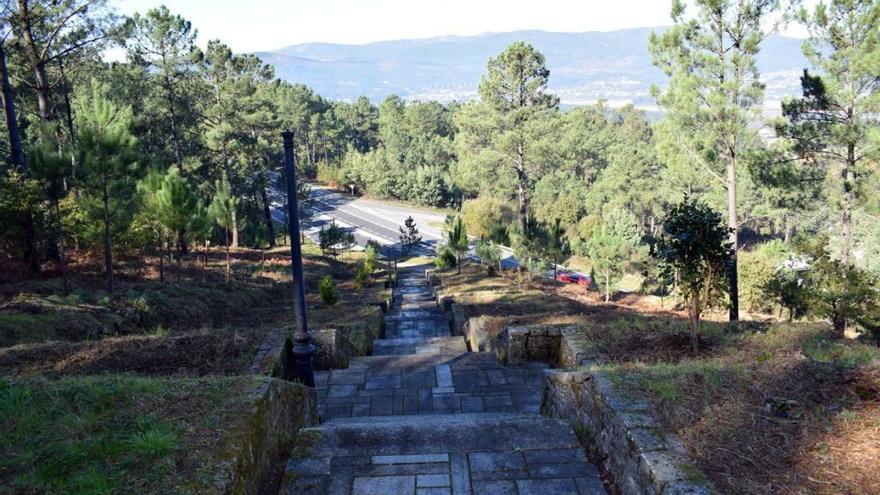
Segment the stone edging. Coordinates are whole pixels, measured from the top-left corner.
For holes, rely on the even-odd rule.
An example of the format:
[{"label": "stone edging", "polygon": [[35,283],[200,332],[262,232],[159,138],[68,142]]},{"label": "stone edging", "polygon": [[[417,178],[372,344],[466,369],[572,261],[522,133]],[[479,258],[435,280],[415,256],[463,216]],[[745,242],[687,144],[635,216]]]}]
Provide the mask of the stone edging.
[{"label": "stone edging", "polygon": [[[718,493],[687,455],[684,445],[676,435],[664,431],[651,414],[652,407],[647,401],[636,399],[620,392],[601,371],[571,371],[551,369],[545,371],[542,410],[543,415],[572,420],[583,443],[594,459],[601,459],[605,470],[613,475],[620,493],[628,495],[702,495]],[[573,325],[510,325],[497,335],[488,335],[483,329],[487,318],[471,318],[464,324],[464,333],[472,350],[493,352],[508,364],[520,364],[532,361],[544,361],[564,369],[591,368],[597,363],[598,353],[591,342],[580,334]]]},{"label": "stone edging", "polygon": [[668,495],[709,495],[717,492],[689,458],[682,442],[676,435],[663,431],[651,414],[651,405],[645,401],[628,397],[618,391],[603,372],[545,370],[542,413],[547,416],[568,419],[574,422],[584,444],[594,458],[602,459],[603,467],[614,476],[616,487],[623,494]]},{"label": "stone edging", "polygon": [[244,399],[248,404],[246,411],[222,440],[226,448],[217,463],[210,489],[205,493],[223,493],[239,495],[257,495],[269,484],[288,455],[301,429],[317,424],[317,398],[314,390],[296,383],[267,377],[257,377],[252,390],[247,393]]}]

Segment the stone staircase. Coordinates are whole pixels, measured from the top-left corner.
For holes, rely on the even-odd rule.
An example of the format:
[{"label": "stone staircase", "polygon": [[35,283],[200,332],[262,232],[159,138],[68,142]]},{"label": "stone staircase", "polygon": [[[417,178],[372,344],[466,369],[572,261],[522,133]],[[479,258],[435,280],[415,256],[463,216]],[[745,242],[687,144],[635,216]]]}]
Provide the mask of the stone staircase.
[{"label": "stone staircase", "polygon": [[299,445],[288,462],[281,494],[378,495],[550,494],[597,495],[606,493],[595,466],[589,463],[571,427],[565,422],[540,416],[543,363],[504,367],[492,353],[468,352],[462,336],[451,336],[448,320],[431,295],[420,268],[401,271],[391,310],[387,316],[385,338],[374,342],[373,355],[352,359],[348,368],[315,373],[322,425],[307,429],[302,436],[308,440]]}]

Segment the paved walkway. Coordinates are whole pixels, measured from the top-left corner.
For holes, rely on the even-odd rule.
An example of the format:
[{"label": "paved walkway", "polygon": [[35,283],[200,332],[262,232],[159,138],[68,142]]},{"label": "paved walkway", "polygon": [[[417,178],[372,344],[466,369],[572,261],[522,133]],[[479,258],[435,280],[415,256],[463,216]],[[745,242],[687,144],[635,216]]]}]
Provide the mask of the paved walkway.
[{"label": "paved walkway", "polygon": [[605,493],[595,466],[588,462],[571,427],[564,421],[540,417],[542,363],[523,366],[503,366],[492,353],[468,352],[463,337],[451,337],[449,322],[432,297],[420,268],[401,271],[392,309],[387,316],[385,338],[374,342],[373,355],[352,360],[349,368],[316,373],[316,381],[322,425],[306,430],[307,445],[298,447],[288,463],[282,494],[373,495],[479,495],[510,494],[599,495]]}]

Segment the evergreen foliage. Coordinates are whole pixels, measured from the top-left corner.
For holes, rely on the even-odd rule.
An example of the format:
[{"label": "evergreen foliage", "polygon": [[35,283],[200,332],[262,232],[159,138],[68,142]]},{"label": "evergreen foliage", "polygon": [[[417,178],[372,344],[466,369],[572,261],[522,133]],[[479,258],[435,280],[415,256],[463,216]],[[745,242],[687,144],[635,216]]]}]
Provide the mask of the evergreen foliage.
[{"label": "evergreen foliage", "polygon": [[405,221],[403,226],[399,227],[400,234],[399,239],[404,253],[409,253],[411,249],[419,244],[422,239],[417,225],[412,216],[408,216]]},{"label": "evergreen foliage", "polygon": [[655,239],[654,254],[660,263],[661,277],[668,286],[673,286],[681,293],[687,306],[692,343],[694,350],[698,349],[701,316],[704,310],[718,303],[720,297],[727,288],[727,272],[730,268],[732,247],[729,241],[729,230],[724,224],[721,215],[700,201],[686,197],[680,204],[673,206],[663,224],[660,235]]},{"label": "evergreen foliage", "polygon": [[318,288],[321,299],[326,305],[333,305],[338,302],[339,298],[334,280],[330,275],[326,275],[320,280]]}]

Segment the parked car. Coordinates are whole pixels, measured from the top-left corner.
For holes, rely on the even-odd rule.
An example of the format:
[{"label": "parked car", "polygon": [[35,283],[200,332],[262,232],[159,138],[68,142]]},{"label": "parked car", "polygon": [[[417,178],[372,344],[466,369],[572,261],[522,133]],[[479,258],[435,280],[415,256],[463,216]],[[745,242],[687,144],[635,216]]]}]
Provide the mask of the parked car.
[{"label": "parked car", "polygon": [[591,287],[592,283],[590,276],[578,273],[572,272],[566,273],[558,273],[556,277],[558,281],[565,283],[577,284],[581,286],[587,287]]}]

